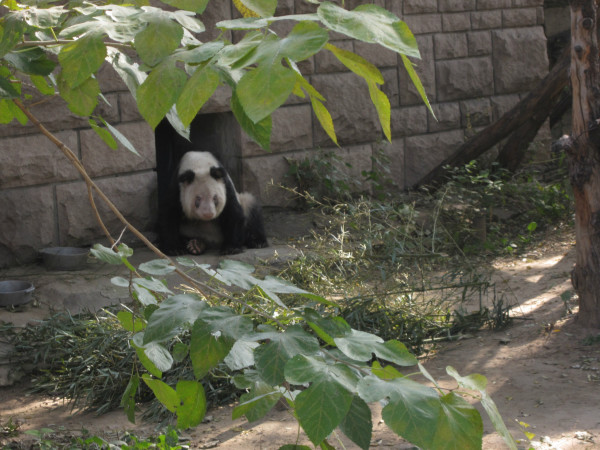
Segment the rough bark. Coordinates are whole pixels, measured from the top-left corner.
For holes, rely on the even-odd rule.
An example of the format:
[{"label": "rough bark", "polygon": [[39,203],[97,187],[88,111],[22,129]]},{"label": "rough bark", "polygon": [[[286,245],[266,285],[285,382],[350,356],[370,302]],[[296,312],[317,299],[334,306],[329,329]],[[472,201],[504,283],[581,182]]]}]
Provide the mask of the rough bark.
[{"label": "rough bark", "polygon": [[450,156],[443,161],[431,172],[421,180],[418,184],[429,184],[443,179],[445,172],[444,165],[457,166],[465,164],[479,156],[513,132],[517,129],[518,137],[508,142],[509,147],[504,150],[506,162],[511,158],[523,159],[519,152],[524,143],[523,139],[529,139],[526,144],[529,143],[549,114],[563,90],[567,86],[569,74],[568,69],[570,62],[569,52],[565,51],[550,73],[521,101],[499,119],[474,136],[463,144]]},{"label": "rough bark", "polygon": [[600,113],[600,67],[598,42],[596,25],[598,4],[593,0],[571,0],[571,80],[573,97],[572,134],[566,146],[569,157],[569,175],[575,198],[576,221],[575,225],[576,237],[576,264],[572,274],[572,281],[579,298],[580,306],[578,320],[582,326],[600,328],[600,129],[599,125]]}]

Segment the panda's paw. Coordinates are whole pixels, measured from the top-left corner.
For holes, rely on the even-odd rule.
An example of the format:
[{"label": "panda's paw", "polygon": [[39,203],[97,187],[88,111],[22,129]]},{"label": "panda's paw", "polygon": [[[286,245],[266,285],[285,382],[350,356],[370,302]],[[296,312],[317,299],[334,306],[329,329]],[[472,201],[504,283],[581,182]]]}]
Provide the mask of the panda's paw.
[{"label": "panda's paw", "polygon": [[239,247],[225,247],[227,248],[222,248],[220,253],[223,255],[229,255],[238,254],[243,252],[243,248]]},{"label": "panda's paw", "polygon": [[189,240],[186,246],[188,252],[193,255],[200,255],[204,253],[206,251],[207,247],[206,243],[200,240],[196,239],[193,239]]}]

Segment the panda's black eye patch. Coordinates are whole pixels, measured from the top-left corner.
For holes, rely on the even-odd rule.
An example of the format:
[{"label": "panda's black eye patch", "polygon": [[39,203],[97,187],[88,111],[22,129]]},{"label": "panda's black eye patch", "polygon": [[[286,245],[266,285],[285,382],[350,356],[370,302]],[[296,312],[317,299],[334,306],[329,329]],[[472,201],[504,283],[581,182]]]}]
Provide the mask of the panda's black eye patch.
[{"label": "panda's black eye patch", "polygon": [[179,183],[189,184],[193,182],[195,177],[195,173],[191,170],[188,170],[179,175],[178,180]]},{"label": "panda's black eye patch", "polygon": [[211,177],[218,180],[224,178],[225,176],[225,170],[221,167],[211,167],[210,169],[210,173]]},{"label": "panda's black eye patch", "polygon": [[215,206],[215,207],[219,205],[219,200],[216,194],[213,198],[213,202]]}]

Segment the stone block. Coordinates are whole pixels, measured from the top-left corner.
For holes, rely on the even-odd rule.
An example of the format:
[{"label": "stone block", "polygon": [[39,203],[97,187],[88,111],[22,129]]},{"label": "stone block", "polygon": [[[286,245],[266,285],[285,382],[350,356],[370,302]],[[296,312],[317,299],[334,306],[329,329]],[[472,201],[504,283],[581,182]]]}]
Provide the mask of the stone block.
[{"label": "stone block", "polygon": [[510,8],[512,0],[477,0],[477,10],[489,10],[506,8]]},{"label": "stone block", "polygon": [[429,133],[461,128],[461,117],[459,103],[457,102],[450,102],[446,103],[441,103],[433,104],[432,108],[435,114],[435,118],[430,114],[428,114],[428,129]]},{"label": "stone block", "polygon": [[[41,134],[35,134],[19,137],[0,139],[0,189],[36,185],[60,181],[74,180],[78,178],[78,173],[63,153],[45,136]],[[77,132],[73,130],[54,133],[59,140],[73,151],[75,155],[79,154]]]},{"label": "stone block", "polygon": [[439,11],[443,12],[466,11],[471,10],[475,10],[476,6],[476,0],[439,0],[438,3],[439,7]]},{"label": "stone block", "polygon": [[471,12],[471,24],[472,30],[494,29],[502,27],[502,12],[499,10],[494,10],[492,11],[481,11]]},{"label": "stone block", "polygon": [[515,94],[510,94],[512,95],[494,96],[490,98],[490,103],[492,108],[492,112],[493,120],[497,120],[501,117],[518,103],[520,99],[519,95]]},{"label": "stone block", "polygon": [[126,85],[110,63],[105,62],[100,68],[97,74],[97,78],[100,86],[101,91],[106,94],[107,93],[119,91],[129,91]]},{"label": "stone block", "polygon": [[461,122],[463,128],[471,129],[475,127],[480,127],[489,125],[491,123],[492,115],[492,109],[488,98],[480,98],[460,102]]},{"label": "stone block", "polygon": [[406,17],[406,22],[410,29],[415,35],[442,32],[442,25],[441,14],[434,13],[436,14],[417,14]]},{"label": "stone block", "polygon": [[520,8],[518,9],[508,9],[502,11],[503,27],[521,27],[536,26],[538,17],[537,18],[537,8]]},{"label": "stone block", "polygon": [[470,12],[460,12],[458,13],[446,13],[442,15],[442,27],[444,32],[469,31],[471,28]]},{"label": "stone block", "polygon": [[[323,50],[314,55],[315,67],[315,73],[322,73],[347,72],[348,68],[342,63],[339,60],[333,53],[327,50]],[[344,40],[342,41],[336,41],[334,45],[342,50],[353,51],[353,44],[351,40]]]},{"label": "stone block", "polygon": [[398,54],[395,52],[379,45],[366,43],[361,41],[354,41],[354,52],[361,56],[379,68],[388,67],[396,67],[399,62]]},{"label": "stone block", "polygon": [[[544,0],[512,0],[512,6],[515,7],[529,7],[544,6]],[[557,3],[561,3],[559,2],[554,2]],[[552,2],[547,2],[550,3]]]},{"label": "stone block", "polygon": [[116,129],[128,139],[138,152],[139,156],[134,154],[119,143],[117,149],[113,150],[107,146],[93,130],[89,129],[80,131],[82,161],[88,172],[92,177],[151,169],[155,167],[155,138],[153,130],[146,122],[133,122],[117,125]]},{"label": "stone block", "polygon": [[289,207],[295,205],[297,201],[295,195],[280,187],[278,185],[293,186],[294,182],[291,178],[287,176],[290,167],[287,158],[301,160],[311,154],[309,151],[298,151],[282,154],[265,154],[264,156],[249,158],[244,158],[242,162],[243,170],[243,178],[241,190],[253,193],[260,201],[263,206],[280,206]]},{"label": "stone block", "polygon": [[[62,98],[58,96],[50,97],[44,97],[42,101],[40,96],[34,96],[30,104],[35,105],[30,107],[30,110],[33,114],[48,130],[52,132],[88,126],[88,118],[81,117],[71,112]],[[99,115],[111,123],[116,123],[118,119],[117,93],[113,93],[105,96],[109,104],[100,99],[93,115]],[[13,120],[10,124],[4,125],[0,125],[0,137],[16,136],[40,132],[30,121],[24,126]]]},{"label": "stone block", "polygon": [[493,71],[491,59],[487,57],[479,57],[477,58],[467,58],[459,60],[452,60],[436,62],[436,77],[438,89],[438,101],[447,101],[492,95],[494,93],[493,80]]},{"label": "stone block", "polygon": [[[141,231],[149,230],[153,228],[156,221],[156,173],[151,171],[134,174],[96,180],[96,184],[115,205],[128,221]],[[60,245],[91,245],[104,236],[89,203],[87,189],[84,182],[76,182],[61,185],[56,187],[59,239]],[[115,240],[125,227],[99,197],[95,194],[95,202],[102,220]],[[126,242],[131,242],[131,234],[127,234]]]},{"label": "stone block", "polygon": [[[433,40],[432,36],[418,36],[417,40],[421,56],[421,60],[412,60],[414,64],[414,69],[420,78],[430,102],[436,101],[436,89],[435,66]],[[400,104],[404,106],[410,105],[421,104],[422,100],[402,64],[399,71]]]},{"label": "stone block", "polygon": [[234,18],[232,15],[232,9],[237,12],[230,2],[216,1],[210,1],[202,14],[201,19],[206,29],[199,37],[204,43],[215,39],[223,33],[223,37],[226,39],[232,40],[231,32],[229,31],[223,32],[215,26],[216,23],[223,20],[228,20]]},{"label": "stone block", "polygon": [[386,94],[390,102],[392,108],[399,106],[399,91],[398,68],[390,68],[381,70],[384,80],[384,84],[380,87],[382,91]]},{"label": "stone block", "polygon": [[143,119],[138,109],[136,101],[133,97],[129,92],[123,92],[118,94],[119,96],[118,103],[119,101],[119,108],[121,121],[124,122],[139,121]]},{"label": "stone block", "polygon": [[[271,141],[271,152],[277,152],[304,149],[312,147],[313,139],[312,109],[309,103],[295,106],[286,106],[278,109],[272,114],[273,123]],[[248,136],[242,132],[242,157],[265,155],[265,151]]]},{"label": "stone block", "polygon": [[438,10],[438,0],[404,0],[404,14],[417,14],[437,12]]},{"label": "stone block", "polygon": [[391,125],[392,135],[395,139],[397,137],[410,136],[425,133],[427,132],[428,123],[428,117],[430,113],[425,105],[420,105],[416,106],[412,106],[391,109]]},{"label": "stone block", "polygon": [[56,245],[56,239],[54,188],[50,185],[45,186],[5,190],[0,190],[0,267],[5,267],[9,265],[20,264],[32,262],[37,258],[39,249]]},{"label": "stone block", "polygon": [[404,140],[399,138],[397,139],[393,139],[392,142],[384,141],[379,143],[373,144],[373,155],[375,156],[377,151],[381,149],[388,161],[387,167],[378,168],[374,167],[375,170],[380,170],[384,173],[388,172],[391,179],[397,187],[397,188],[402,190],[406,188],[405,181],[405,163]]},{"label": "stone block", "polygon": [[467,57],[468,55],[467,35],[464,33],[445,33],[434,35],[434,47],[435,59],[438,60]]},{"label": "stone block", "polygon": [[481,56],[490,55],[492,51],[491,42],[491,33],[488,31],[475,31],[467,33],[468,49],[468,54],[473,57],[477,56]]},{"label": "stone block", "polygon": [[[341,145],[351,143],[368,142],[380,138],[381,130],[377,113],[371,101],[367,86],[362,79],[352,73],[332,74],[314,75],[311,79],[313,85],[327,100],[325,105],[331,114],[338,140]],[[323,129],[318,125],[318,121],[314,118],[315,127],[313,146],[331,146],[331,141]]]},{"label": "stone block", "polygon": [[544,17],[545,27],[547,31],[547,35],[550,36],[553,34],[563,31],[570,30],[570,6],[560,7],[546,8],[544,11]]},{"label": "stone block", "polygon": [[417,185],[419,181],[447,157],[451,155],[464,140],[464,136],[462,130],[455,130],[405,138],[405,158],[406,164],[405,168],[406,186],[411,187]]},{"label": "stone block", "polygon": [[527,91],[548,73],[548,58],[546,48],[546,41],[542,26],[532,28],[520,28],[500,30],[494,30],[492,34],[494,75],[496,94],[504,94]]},{"label": "stone block", "polygon": [[437,11],[437,0],[387,0],[386,9],[394,14],[398,17],[402,19],[405,14],[413,14],[406,11],[409,3],[416,7],[422,4],[428,4],[431,9],[435,4],[435,9],[427,12],[433,12]]}]

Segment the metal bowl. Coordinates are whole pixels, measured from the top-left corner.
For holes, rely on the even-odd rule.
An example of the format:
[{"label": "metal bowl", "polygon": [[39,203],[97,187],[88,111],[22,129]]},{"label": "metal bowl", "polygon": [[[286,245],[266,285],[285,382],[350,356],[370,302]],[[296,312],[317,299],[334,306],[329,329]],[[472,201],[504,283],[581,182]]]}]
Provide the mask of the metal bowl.
[{"label": "metal bowl", "polygon": [[31,300],[34,289],[35,289],[32,283],[26,281],[10,280],[0,281],[0,306],[10,306],[19,305],[27,303]]},{"label": "metal bowl", "polygon": [[52,270],[65,270],[69,271],[82,269],[86,263],[89,251],[89,248],[65,247],[53,247],[42,249],[40,252],[43,258],[43,262],[46,268]]}]

